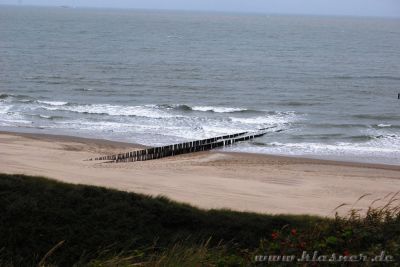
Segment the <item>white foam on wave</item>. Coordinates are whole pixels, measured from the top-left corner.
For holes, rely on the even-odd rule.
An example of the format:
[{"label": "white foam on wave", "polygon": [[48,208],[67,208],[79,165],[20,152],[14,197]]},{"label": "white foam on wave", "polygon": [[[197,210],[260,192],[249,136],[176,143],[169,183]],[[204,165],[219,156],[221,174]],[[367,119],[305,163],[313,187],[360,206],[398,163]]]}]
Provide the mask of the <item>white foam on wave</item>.
[{"label": "white foam on wave", "polygon": [[20,113],[12,112],[11,113],[11,109],[14,107],[11,105],[7,105],[3,103],[0,102],[0,125],[3,126],[19,126],[22,124],[31,124],[32,122],[30,121],[25,119]]},{"label": "white foam on wave", "polygon": [[197,111],[201,111],[206,112],[210,111],[218,113],[230,113],[235,112],[246,111],[247,109],[240,108],[224,107],[203,106],[195,106],[191,108],[193,109],[191,110]]},{"label": "white foam on wave", "polygon": [[179,115],[170,114],[165,111],[158,108],[154,105],[136,106],[124,106],[120,105],[100,104],[94,104],[90,105],[73,105],[69,106],[49,107],[44,106],[43,108],[47,110],[51,110],[55,111],[57,110],[64,111],[68,111],[81,113],[96,114],[106,114],[112,116],[136,116],[152,118],[161,118],[180,117],[184,117]]},{"label": "white foam on wave", "polygon": [[[49,128],[64,129],[75,129],[80,132],[84,132],[103,137],[109,138],[115,140],[115,138],[122,140],[151,146],[164,145],[175,143],[212,137],[233,133],[242,132],[242,129],[238,129],[222,128],[225,126],[213,126],[213,123],[199,127],[195,127],[201,125],[196,122],[192,123],[188,122],[181,125],[176,125],[164,121],[158,124],[148,120],[144,123],[135,122],[129,123],[125,122],[107,121],[90,121],[76,119],[78,120],[58,121]],[[227,124],[225,127],[229,127]]]},{"label": "white foam on wave", "polygon": [[49,101],[37,100],[38,103],[40,103],[53,106],[61,106],[69,104],[67,103],[69,102],[59,101]]},{"label": "white foam on wave", "polygon": [[7,105],[1,102],[0,103],[0,114],[7,114],[11,108],[12,107],[11,105]]},{"label": "white foam on wave", "polygon": [[[193,114],[177,115],[177,110],[172,106],[153,105],[135,106],[129,106],[102,104],[92,104],[92,105],[42,106],[45,110],[64,111],[68,111],[81,113],[107,115],[95,118],[83,116],[72,123],[62,124],[58,124],[58,128],[66,127],[90,131],[94,133],[109,133],[112,138],[112,133],[122,132],[134,134],[141,139],[140,135],[149,135],[156,136],[153,144],[158,144],[163,140],[170,140],[172,136],[178,140],[193,140],[246,131],[255,131],[261,128],[272,126],[283,126],[279,129],[290,127],[287,124],[297,119],[297,115],[293,112],[284,112],[267,114],[263,117],[231,118],[227,116],[217,116],[205,113],[203,116],[193,116]],[[150,144],[148,136],[143,136],[143,140],[146,140],[146,144]],[[134,141],[142,143],[140,139]],[[109,116],[116,116],[115,118]],[[56,123],[62,123],[58,121]]]},{"label": "white foam on wave", "polygon": [[125,132],[131,130],[135,125],[128,123],[116,122],[104,121],[94,122],[96,121],[74,120],[71,120],[67,121],[58,122],[55,124],[59,126],[61,125],[62,126],[57,128],[62,128],[66,127],[63,125],[68,125],[80,130],[88,130],[96,132]]},{"label": "white foam on wave", "polygon": [[267,144],[267,146],[258,146],[250,144],[244,144],[234,147],[227,148],[228,151],[279,155],[294,156],[302,156],[314,158],[323,158],[337,160],[344,160],[366,162],[383,163],[400,165],[400,135],[388,134],[377,138],[375,138],[367,142],[360,143],[338,142],[329,144],[325,143],[308,142],[296,143],[292,143],[272,142]]},{"label": "white foam on wave", "polygon": [[62,129],[69,127],[69,129],[75,129],[81,132],[89,133],[95,136],[99,136],[102,138],[107,138],[113,140],[121,140],[152,146],[161,145],[165,145],[190,139],[187,135],[190,134],[197,135],[188,127],[178,127],[152,123],[144,124],[137,122],[131,122],[103,121],[92,121],[76,119],[77,120],[59,121],[52,125],[51,128]]},{"label": "white foam on wave", "polygon": [[39,116],[40,118],[49,119],[52,117],[50,116],[39,114]]},{"label": "white foam on wave", "polygon": [[383,147],[382,145],[386,143],[388,139],[384,142],[378,142],[356,143],[340,142],[332,144],[316,143],[283,143],[275,142],[271,143],[272,147],[271,149],[277,151],[281,150],[296,154],[301,153],[313,154],[317,155],[322,154],[330,155],[353,154],[360,155],[360,153],[399,153],[400,156],[400,151],[398,146],[394,146],[390,147],[389,146]]},{"label": "white foam on wave", "polygon": [[32,121],[27,120],[20,118],[10,118],[6,119],[2,119],[2,121],[8,123],[9,125],[7,126],[14,126],[31,125],[32,123]]},{"label": "white foam on wave", "polygon": [[298,119],[298,116],[293,112],[281,112],[283,113],[272,114],[261,116],[245,118],[231,117],[232,122],[237,122],[246,124],[269,125],[280,124],[284,124],[292,122]]},{"label": "white foam on wave", "polygon": [[[32,122],[27,120],[24,116],[28,110],[40,108],[55,112],[60,111],[94,114],[105,114],[105,116],[84,116],[80,114],[71,117],[79,117],[74,121],[58,120],[54,121],[34,120],[34,125],[50,127],[93,134],[112,139],[116,136],[124,136],[131,139],[134,134],[136,139],[129,140],[149,145],[168,144],[171,140],[176,141],[192,140],[245,131],[251,131],[270,126],[278,126],[274,129],[286,129],[293,130],[292,123],[301,120],[307,116],[293,112],[266,112],[263,116],[261,112],[253,113],[236,113],[247,109],[223,107],[203,106],[196,106],[191,109],[205,112],[184,112],[190,108],[185,107],[180,109],[174,106],[168,107],[157,105],[143,105],[139,106],[100,104],[70,104],[60,101],[33,101],[28,105],[14,104],[4,101],[0,101],[0,125],[28,127]],[[400,135],[392,125],[382,123],[372,125],[364,135],[373,137],[371,141],[359,142],[338,142],[334,143],[302,142],[297,143],[293,142],[284,143],[283,139],[269,140],[276,141],[263,146],[248,144],[248,146],[242,144],[228,149],[234,151],[298,156],[317,157],[349,160],[358,159],[368,161],[379,161],[386,163],[400,162]],[[50,118],[53,112],[45,112],[42,118]],[[220,113],[227,114],[215,114],[211,112]]]}]

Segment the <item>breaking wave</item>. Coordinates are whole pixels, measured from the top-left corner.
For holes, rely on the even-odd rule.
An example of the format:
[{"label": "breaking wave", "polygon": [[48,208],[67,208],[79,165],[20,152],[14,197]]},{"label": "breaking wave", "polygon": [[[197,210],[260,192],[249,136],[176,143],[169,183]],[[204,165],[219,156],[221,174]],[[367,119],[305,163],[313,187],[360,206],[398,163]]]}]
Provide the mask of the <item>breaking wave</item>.
[{"label": "breaking wave", "polygon": [[56,106],[63,106],[68,104],[68,102],[58,101],[49,101],[37,100],[38,103],[47,104],[47,105]]},{"label": "breaking wave", "polygon": [[[39,100],[38,102],[44,104],[43,109],[54,111],[66,111],[89,114],[100,114],[114,116],[137,116],[153,118],[180,117],[184,117],[183,113],[190,111],[224,113],[235,113],[249,111],[246,109],[240,108],[218,107],[196,107],[198,106],[191,107],[187,105],[152,105],[130,106],[122,105],[100,104],[90,104],[82,105],[59,101],[43,101]],[[255,112],[263,112],[261,111],[252,111]]]},{"label": "breaking wave", "polygon": [[248,109],[239,108],[225,107],[201,106],[195,106],[191,108],[191,109],[195,111],[201,111],[206,112],[210,111],[218,113],[229,113],[245,111]]}]

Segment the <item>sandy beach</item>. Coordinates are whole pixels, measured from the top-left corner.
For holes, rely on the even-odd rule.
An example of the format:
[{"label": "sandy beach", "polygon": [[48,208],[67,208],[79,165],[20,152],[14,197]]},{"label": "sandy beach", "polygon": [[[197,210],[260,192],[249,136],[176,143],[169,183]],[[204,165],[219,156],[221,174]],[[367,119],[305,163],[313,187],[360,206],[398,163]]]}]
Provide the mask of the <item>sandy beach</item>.
[{"label": "sandy beach", "polygon": [[[62,136],[0,132],[0,173],[38,175],[66,182],[93,185],[153,195],[161,195],[202,208],[226,208],[234,210],[278,214],[309,214],[325,216],[333,216],[335,207],[343,203],[350,204],[339,209],[342,213],[352,207],[365,208],[374,200],[400,190],[400,166],[341,162],[251,154],[223,153],[218,150],[184,155],[157,160],[142,162],[111,164],[84,160],[101,155],[129,151],[138,147],[137,145],[101,140]],[[358,198],[365,194],[371,194],[354,204]],[[378,201],[375,205],[381,204],[386,200]]]}]

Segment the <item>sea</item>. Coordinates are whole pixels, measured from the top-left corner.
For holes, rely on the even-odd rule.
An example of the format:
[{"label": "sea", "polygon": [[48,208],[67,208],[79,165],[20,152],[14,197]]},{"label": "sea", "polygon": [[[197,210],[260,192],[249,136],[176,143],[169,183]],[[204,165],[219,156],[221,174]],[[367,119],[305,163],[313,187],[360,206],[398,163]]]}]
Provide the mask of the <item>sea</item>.
[{"label": "sea", "polygon": [[387,18],[279,15],[176,11],[100,9],[57,7],[34,7],[0,6],[0,130],[68,135],[128,142],[152,146],[168,144],[264,128],[268,128],[266,136],[220,149],[224,151],[255,153],[400,165],[400,29],[400,19]]}]

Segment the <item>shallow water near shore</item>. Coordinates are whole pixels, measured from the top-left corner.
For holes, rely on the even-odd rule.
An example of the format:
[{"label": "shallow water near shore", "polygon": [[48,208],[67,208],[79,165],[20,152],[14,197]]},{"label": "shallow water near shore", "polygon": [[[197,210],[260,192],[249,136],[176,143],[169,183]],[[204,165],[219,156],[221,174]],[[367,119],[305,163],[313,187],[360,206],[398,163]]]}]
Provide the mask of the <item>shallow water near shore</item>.
[{"label": "shallow water near shore", "polygon": [[395,164],[400,165],[400,102],[397,98],[400,80],[400,20],[373,18],[283,16],[182,12],[56,8],[31,8],[1,7],[0,15],[0,129],[62,134],[101,138],[150,145],[161,145],[274,126],[265,137],[223,149],[227,151],[250,152]]}]

